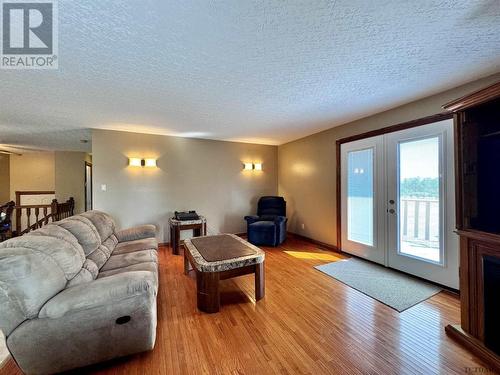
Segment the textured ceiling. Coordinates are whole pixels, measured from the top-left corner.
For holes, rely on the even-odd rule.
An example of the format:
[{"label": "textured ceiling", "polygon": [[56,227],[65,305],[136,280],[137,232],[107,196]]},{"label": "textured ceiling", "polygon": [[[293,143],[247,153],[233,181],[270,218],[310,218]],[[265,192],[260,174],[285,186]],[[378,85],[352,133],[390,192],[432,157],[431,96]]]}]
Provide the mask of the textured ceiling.
[{"label": "textured ceiling", "polygon": [[102,128],[194,137],[278,144],[415,100],[500,71],[500,0],[403,1],[389,0],[286,1],[282,0],[229,1],[111,1],[93,0],[79,1],[59,0],[59,71],[0,71],[0,143],[25,145],[51,149],[86,150],[91,144],[80,144],[80,139],[90,137],[90,128]]}]

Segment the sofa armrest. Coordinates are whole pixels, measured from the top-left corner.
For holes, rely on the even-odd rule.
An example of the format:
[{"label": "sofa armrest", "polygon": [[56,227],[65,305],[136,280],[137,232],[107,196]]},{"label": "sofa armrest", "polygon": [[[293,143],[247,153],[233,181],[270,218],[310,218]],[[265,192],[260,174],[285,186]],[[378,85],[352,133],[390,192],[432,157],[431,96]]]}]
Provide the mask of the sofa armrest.
[{"label": "sofa armrest", "polygon": [[259,216],[253,215],[248,215],[250,216],[245,216],[244,219],[248,222],[246,223],[250,224],[254,223],[260,220]]},{"label": "sofa armrest", "polygon": [[156,274],[148,271],[131,271],[110,276],[95,280],[91,282],[68,288],[59,293],[46,303],[41,309],[38,317],[56,319],[68,314],[105,306],[111,306],[125,300],[144,295],[152,295],[156,296],[155,281]]},{"label": "sofa armrest", "polygon": [[153,225],[142,225],[122,230],[117,232],[116,236],[119,242],[123,242],[127,241],[138,240],[147,238],[151,238],[156,236],[156,227]]},{"label": "sofa armrest", "polygon": [[277,224],[283,223],[287,222],[287,218],[284,216],[277,216],[274,218],[274,222]]}]

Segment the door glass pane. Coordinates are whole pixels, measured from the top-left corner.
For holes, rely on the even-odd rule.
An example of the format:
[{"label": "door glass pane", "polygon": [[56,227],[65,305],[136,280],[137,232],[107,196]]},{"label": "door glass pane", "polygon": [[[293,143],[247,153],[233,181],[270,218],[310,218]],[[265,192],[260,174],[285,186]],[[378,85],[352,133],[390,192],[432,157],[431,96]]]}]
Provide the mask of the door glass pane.
[{"label": "door glass pane", "polygon": [[403,142],[398,144],[399,160],[399,201],[398,208],[399,226],[398,231],[399,235],[398,248],[400,253],[420,258],[434,262],[441,262],[440,239],[440,156],[440,141],[439,136],[420,140]]},{"label": "door glass pane", "polygon": [[374,243],[374,238],[373,220],[374,216],[373,171],[373,148],[368,149],[348,152],[348,167],[347,196],[348,200],[347,204],[348,224],[347,230],[348,240],[364,244],[372,247]]}]

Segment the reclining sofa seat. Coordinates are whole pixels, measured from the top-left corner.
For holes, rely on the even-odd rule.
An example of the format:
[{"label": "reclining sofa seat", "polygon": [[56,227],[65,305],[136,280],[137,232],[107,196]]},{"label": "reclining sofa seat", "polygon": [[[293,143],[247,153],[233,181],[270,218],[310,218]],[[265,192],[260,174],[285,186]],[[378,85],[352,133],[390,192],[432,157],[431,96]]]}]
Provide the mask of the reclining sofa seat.
[{"label": "reclining sofa seat", "polygon": [[90,211],[51,224],[22,236],[0,243],[0,328],[4,333],[9,351],[21,369],[28,374],[46,374],[63,371],[134,353],[150,350],[154,347],[156,332],[156,300],[158,285],[158,269],[156,231],[154,226],[147,225],[116,232],[114,220],[107,214],[97,211]]}]

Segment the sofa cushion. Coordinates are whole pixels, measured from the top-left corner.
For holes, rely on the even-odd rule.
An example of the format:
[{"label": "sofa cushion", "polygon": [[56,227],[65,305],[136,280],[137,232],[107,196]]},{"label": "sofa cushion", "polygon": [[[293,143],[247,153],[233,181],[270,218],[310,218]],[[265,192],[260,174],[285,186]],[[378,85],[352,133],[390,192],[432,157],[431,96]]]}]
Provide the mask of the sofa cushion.
[{"label": "sofa cushion", "polygon": [[107,262],[111,254],[108,248],[102,245],[100,245],[97,249],[88,256],[88,259],[90,259],[95,262],[96,266],[97,265],[98,269],[101,269],[103,265]]},{"label": "sofa cushion", "polygon": [[67,281],[72,279],[80,272],[85,260],[83,249],[71,239],[70,234],[63,229],[59,229],[48,226],[44,230],[40,230],[29,235],[19,237],[0,243],[0,302],[1,310],[0,329],[7,335],[19,324],[24,320],[34,318],[43,304],[67,286]]},{"label": "sofa cushion", "polygon": [[264,196],[259,199],[258,206],[257,214],[260,216],[265,215],[282,216],[286,216],[286,202],[283,197],[277,196]]},{"label": "sofa cushion", "polygon": [[112,255],[107,262],[101,269],[101,271],[106,271],[114,269],[121,268],[140,263],[151,262],[158,263],[157,256],[157,252],[154,250],[143,250],[130,253],[116,255]]},{"label": "sofa cushion", "polygon": [[145,263],[140,263],[132,265],[103,272],[99,273],[98,279],[111,276],[118,274],[131,272],[134,271],[147,271],[152,272],[155,276],[155,290],[159,289],[158,288],[158,267],[156,263],[152,262],[143,262]]},{"label": "sofa cushion", "polygon": [[141,225],[126,229],[115,232],[119,242],[122,242],[142,239],[149,238],[154,238],[156,235],[156,226],[148,224],[146,225]]},{"label": "sofa cushion", "polygon": [[[77,310],[75,304],[80,302],[66,297],[63,301],[56,296],[57,310],[50,310],[50,317],[25,321],[7,338],[7,345],[21,371],[26,374],[53,374],[132,354],[150,350],[154,347],[156,335],[157,311],[156,296],[153,286],[153,274],[146,272],[150,277],[147,282],[151,287],[138,288],[142,283],[138,272],[130,273],[134,280],[129,281],[121,279],[104,286],[97,280],[91,284],[97,283],[94,288],[89,285],[68,289],[62,293],[72,291],[72,296],[79,297],[81,301],[96,307],[78,305]],[[116,324],[116,318],[130,316],[130,321],[125,324]],[[70,372],[74,374],[87,373],[92,369],[83,369]],[[101,281],[109,281],[114,278],[106,278]],[[137,375],[148,371],[137,371]],[[125,289],[119,290],[119,285]],[[98,301],[99,293],[102,298]],[[126,294],[130,297],[122,298]]]},{"label": "sofa cushion", "polygon": [[[29,249],[34,252],[43,254],[53,259],[54,266],[60,269],[64,275],[66,280],[72,279],[81,269],[85,259],[82,255],[81,250],[65,240],[59,238],[47,236],[25,235],[27,236],[16,237],[7,241],[0,243],[0,249],[11,249],[20,248]],[[0,250],[1,253],[5,250]]]},{"label": "sofa cushion", "polygon": [[44,305],[39,314],[39,318],[57,319],[68,313],[74,313],[87,310],[92,317],[92,309],[98,308],[107,308],[112,313],[112,309],[108,307],[123,300],[126,300],[144,293],[149,292],[156,295],[154,280],[155,276],[150,272],[140,271],[125,273],[97,280],[88,286],[67,289],[57,295]]},{"label": "sofa cushion", "polygon": [[[7,337],[20,324],[27,319],[35,318],[43,305],[66,286],[67,280],[65,273],[59,263],[62,257],[56,257],[36,249],[20,247],[6,246],[9,241],[1,243],[0,256],[0,329]],[[33,240],[36,236],[30,236]]]},{"label": "sofa cushion", "polygon": [[65,241],[74,248],[79,257],[84,261],[85,259],[85,254],[83,249],[76,238],[73,234],[62,227],[53,224],[49,224],[39,229],[30,232],[25,235],[28,236],[44,236],[55,237]]},{"label": "sofa cushion", "polygon": [[96,228],[99,234],[101,239],[101,243],[105,242],[111,235],[115,233],[115,222],[111,216],[103,212],[95,210],[91,210],[83,213],[79,215],[84,217],[90,220]]},{"label": "sofa cushion", "polygon": [[60,226],[72,233],[77,239],[84,251],[86,256],[87,256],[97,249],[101,244],[101,239],[99,233],[96,228],[90,220],[80,215],[76,215],[62,220],[55,223],[55,224]]},{"label": "sofa cushion", "polygon": [[100,270],[93,260],[89,259],[86,259],[81,270],[74,278],[70,280],[66,286],[66,288],[72,287],[78,285],[90,282],[96,279]]},{"label": "sofa cushion", "polygon": [[130,241],[120,242],[113,251],[113,255],[123,254],[143,250],[158,250],[158,244],[155,238],[147,238],[145,239],[136,240]]},{"label": "sofa cushion", "polygon": [[106,271],[100,272],[98,276],[99,279],[105,277],[121,273],[133,271],[148,271],[157,273],[158,271],[158,267],[156,263],[154,262],[146,262],[142,263],[139,263],[127,266]]},{"label": "sofa cushion", "polygon": [[270,221],[274,222],[278,216],[274,215],[262,215],[259,217],[260,221]]},{"label": "sofa cushion", "polygon": [[104,246],[108,249],[109,254],[113,253],[114,250],[118,243],[118,239],[116,238],[115,234],[113,234],[107,238],[102,244]]}]

